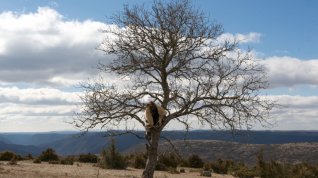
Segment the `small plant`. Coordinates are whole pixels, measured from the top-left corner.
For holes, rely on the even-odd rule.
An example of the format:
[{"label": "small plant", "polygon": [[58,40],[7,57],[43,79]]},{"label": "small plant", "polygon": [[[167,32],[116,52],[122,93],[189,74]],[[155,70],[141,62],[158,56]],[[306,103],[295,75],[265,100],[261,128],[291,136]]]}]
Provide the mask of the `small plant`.
[{"label": "small plant", "polygon": [[189,165],[190,167],[195,168],[202,168],[204,163],[203,162],[201,158],[197,155],[191,155],[188,159]]},{"label": "small plant", "polygon": [[180,173],[176,168],[168,167],[167,170],[170,174],[180,174]]},{"label": "small plant", "polygon": [[32,154],[28,154],[27,157],[27,159],[32,160],[33,160],[33,158]]},{"label": "small plant", "polygon": [[74,163],[74,157],[70,156],[69,156],[65,158],[60,161],[60,164],[67,165],[73,165]]},{"label": "small plant", "polygon": [[115,140],[113,138],[111,141],[111,145],[105,150],[102,151],[101,156],[102,157],[100,161],[100,167],[110,169],[126,169],[127,165],[127,162],[125,158],[118,152],[115,144]]},{"label": "small plant", "polygon": [[59,159],[58,155],[57,155],[53,149],[49,148],[47,150],[42,152],[42,153],[39,157],[40,160],[43,161],[47,162],[50,161],[58,161]]},{"label": "small plant", "polygon": [[232,175],[239,178],[253,178],[257,176],[258,175],[255,169],[254,168],[250,168],[246,166],[242,163],[238,163],[240,164],[235,164],[235,166],[233,168],[233,173]]},{"label": "small plant", "polygon": [[161,154],[158,159],[156,167],[156,170],[162,170],[164,171],[173,169],[177,170],[176,169],[180,161],[179,160],[175,154],[171,153],[169,154]]},{"label": "small plant", "polygon": [[211,167],[215,173],[222,174],[227,174],[230,168],[233,167],[234,164],[233,161],[227,160],[218,159],[218,160],[211,163]]},{"label": "small plant", "polygon": [[18,157],[17,156],[13,156],[12,159],[7,163],[10,165],[17,165],[18,159]]},{"label": "small plant", "polygon": [[81,154],[79,157],[79,162],[88,163],[97,163],[98,161],[98,157],[96,155],[89,153],[87,154]]},{"label": "small plant", "polygon": [[16,154],[12,152],[8,151],[5,152],[0,154],[0,161],[11,161],[12,159],[12,158],[16,157]]},{"label": "small plant", "polygon": [[143,154],[135,154],[134,156],[134,160],[133,167],[137,169],[144,169],[146,164],[147,155]]},{"label": "small plant", "polygon": [[48,161],[49,164],[59,164],[61,162],[57,161]]},{"label": "small plant", "polygon": [[33,163],[40,164],[41,162],[42,161],[38,158],[34,160]]},{"label": "small plant", "polygon": [[212,169],[212,167],[210,163],[204,163],[203,168],[204,171],[211,171]]}]

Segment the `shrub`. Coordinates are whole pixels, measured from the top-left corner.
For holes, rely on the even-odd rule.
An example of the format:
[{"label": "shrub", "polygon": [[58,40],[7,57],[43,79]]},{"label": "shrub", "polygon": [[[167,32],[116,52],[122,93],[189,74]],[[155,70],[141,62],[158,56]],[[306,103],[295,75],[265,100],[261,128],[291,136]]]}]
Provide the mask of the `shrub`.
[{"label": "shrub", "polygon": [[7,163],[10,165],[17,165],[18,159],[18,157],[17,156],[13,156],[12,159]]},{"label": "shrub", "polygon": [[163,162],[157,161],[156,165],[155,170],[163,171],[167,171],[167,167],[162,163]]},{"label": "shrub", "polygon": [[249,168],[243,164],[238,164],[234,166],[232,172],[233,170],[233,176],[240,178],[253,178],[257,176],[258,174],[256,170],[252,168]]},{"label": "shrub", "polygon": [[110,169],[125,169],[127,166],[127,162],[125,158],[118,152],[115,143],[115,142],[112,138],[111,144],[108,148],[102,151],[101,156],[102,157],[100,161],[100,167]]},{"label": "shrub", "polygon": [[172,167],[168,167],[167,170],[170,174],[180,174],[180,173],[177,169]]},{"label": "shrub", "polygon": [[296,175],[292,178],[317,178],[318,176],[318,163],[316,166],[307,164],[308,163],[300,163],[302,164],[298,164],[294,166],[293,166],[292,170],[291,168],[292,175]]},{"label": "shrub", "polygon": [[34,160],[33,163],[40,164],[41,162],[42,161],[38,158]]},{"label": "shrub", "polygon": [[32,160],[33,160],[33,158],[32,154],[28,154],[27,157],[27,159]]},{"label": "shrub", "polygon": [[60,164],[67,165],[73,165],[74,163],[74,157],[70,156],[69,156],[65,158],[60,161]]},{"label": "shrub", "polygon": [[147,156],[144,154],[135,154],[134,156],[134,160],[133,167],[137,169],[143,169],[145,168]]},{"label": "shrub", "polygon": [[97,163],[98,161],[98,157],[96,155],[89,153],[87,154],[81,154],[79,157],[79,162],[88,163]]},{"label": "shrub", "polygon": [[215,173],[221,174],[225,174],[228,173],[229,169],[234,165],[233,161],[227,160],[218,159],[218,160],[211,163],[211,167]]},{"label": "shrub", "polygon": [[59,164],[61,162],[57,161],[48,161],[49,164]]},{"label": "shrub", "polygon": [[180,164],[181,167],[191,167],[189,165],[189,161],[186,159],[181,159],[179,164]]},{"label": "shrub", "polygon": [[12,152],[8,151],[1,153],[0,156],[0,161],[9,161],[16,157],[16,154]]},{"label": "shrub", "polygon": [[293,165],[282,163],[274,162],[276,161],[265,162],[263,158],[263,154],[261,150],[257,157],[258,161],[257,170],[258,173],[261,178],[278,178],[282,177],[295,178],[317,178],[318,176],[318,165],[315,166],[304,163]]},{"label": "shrub", "polygon": [[203,168],[204,171],[211,171],[212,169],[212,167],[210,163],[204,163]]},{"label": "shrub", "polygon": [[59,159],[58,155],[57,155],[53,149],[49,148],[47,150],[42,152],[42,153],[39,157],[40,160],[43,161],[47,162],[50,161],[58,161]]},{"label": "shrub", "polygon": [[204,163],[203,162],[201,158],[197,155],[191,155],[188,159],[189,165],[190,167],[195,168],[202,168]]},{"label": "shrub", "polygon": [[179,160],[175,154],[171,153],[167,154],[162,154],[160,155],[158,160],[157,163],[158,167],[157,165],[157,170],[167,170],[176,169],[176,168],[178,165],[180,161]]}]

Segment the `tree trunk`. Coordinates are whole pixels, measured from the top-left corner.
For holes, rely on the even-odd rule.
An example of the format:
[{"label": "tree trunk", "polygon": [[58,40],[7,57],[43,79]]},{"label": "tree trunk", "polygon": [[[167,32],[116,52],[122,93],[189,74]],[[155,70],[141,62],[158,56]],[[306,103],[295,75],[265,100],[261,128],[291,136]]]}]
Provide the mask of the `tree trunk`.
[{"label": "tree trunk", "polygon": [[157,156],[158,146],[160,135],[161,130],[159,129],[152,128],[150,132],[151,136],[150,135],[151,140],[149,140],[149,143],[147,149],[147,159],[145,168],[142,175],[142,178],[153,178],[154,173],[157,161]]}]

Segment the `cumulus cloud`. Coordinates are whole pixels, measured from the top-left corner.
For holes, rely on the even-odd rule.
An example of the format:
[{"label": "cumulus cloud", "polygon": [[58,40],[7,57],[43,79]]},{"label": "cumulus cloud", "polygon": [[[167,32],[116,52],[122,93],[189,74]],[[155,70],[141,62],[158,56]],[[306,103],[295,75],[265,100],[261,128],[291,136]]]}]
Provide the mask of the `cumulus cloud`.
[{"label": "cumulus cloud", "polygon": [[318,85],[318,59],[308,60],[301,60],[296,58],[288,57],[271,57],[261,61],[261,63],[265,65],[267,69],[270,85],[272,87],[289,87],[297,85]]},{"label": "cumulus cloud", "polygon": [[272,115],[276,122],[273,127],[273,129],[286,130],[316,130],[318,127],[318,96],[297,96],[282,95],[278,96],[271,96],[276,98],[281,107],[277,108],[272,111]]},{"label": "cumulus cloud", "polygon": [[0,81],[12,83],[17,82],[70,85],[75,83],[84,78],[85,79],[96,72],[96,66],[99,61],[107,60],[107,58],[101,54],[96,49],[103,39],[103,35],[99,30],[106,27],[105,23],[89,20],[84,21],[68,20],[64,19],[63,16],[53,9],[46,7],[39,7],[36,13],[19,14],[12,12],[4,12],[0,14]]},{"label": "cumulus cloud", "polygon": [[[277,130],[317,130],[318,126],[318,96],[300,96],[278,95],[271,95],[263,97],[277,101],[278,107],[271,111],[271,119],[268,120],[269,124],[263,123],[262,124],[258,123],[254,123],[252,129],[266,130],[270,129]],[[210,129],[208,125],[203,126],[196,120],[192,119],[190,125],[192,129]],[[169,123],[167,129],[183,129],[182,125],[181,125],[176,121],[172,121],[174,122]]]},{"label": "cumulus cloud", "polygon": [[14,103],[18,104],[39,105],[72,105],[76,104],[80,101],[79,97],[81,93],[79,92],[67,92],[52,88],[40,88],[34,89],[32,88],[20,89],[16,87],[0,87],[0,103]]},{"label": "cumulus cloud", "polygon": [[41,131],[60,130],[73,129],[71,125],[65,122],[71,122],[74,112],[78,111],[81,92],[67,92],[51,88],[29,88],[7,87],[0,87],[0,129],[2,132],[7,131]]},{"label": "cumulus cloud", "polygon": [[71,121],[69,116],[28,116],[14,115],[10,115],[10,117],[5,117],[1,115],[0,116],[0,122],[1,120],[0,128],[1,132],[38,132],[57,131],[74,130],[75,128],[71,125],[67,123],[67,122]]},{"label": "cumulus cloud", "polygon": [[[77,105],[80,101],[79,96],[82,92],[66,91],[55,89],[59,86],[71,86],[96,75],[96,65],[99,61],[104,62],[110,61],[112,57],[104,55],[96,49],[105,37],[99,30],[114,27],[97,21],[89,20],[81,21],[66,19],[54,9],[46,7],[40,7],[35,13],[26,13],[4,12],[0,13],[0,131],[43,131],[72,129],[71,125],[64,122],[70,120],[74,111],[78,110]],[[270,57],[259,61],[267,67],[271,87],[287,87],[299,85],[311,85],[318,86],[318,60],[305,60],[289,57]],[[272,97],[278,100],[284,107],[273,111],[273,115],[277,120],[277,125],[274,129],[314,129],[318,127],[317,116],[318,96],[294,96],[282,95]],[[252,32],[247,34],[234,34],[226,33],[220,36],[219,41],[234,40],[242,44],[260,42],[261,33]],[[115,81],[116,77],[108,75],[103,78]],[[174,129],[180,129],[180,127],[173,124],[168,127]],[[25,88],[17,87],[20,83],[28,84]],[[29,84],[36,84],[37,88],[29,88]],[[150,98],[144,98],[145,102]]]},{"label": "cumulus cloud", "polygon": [[225,33],[221,35],[218,39],[218,40],[222,42],[223,41],[235,41],[241,44],[248,43],[258,43],[260,42],[261,34],[259,33],[253,32],[251,32],[247,34],[242,34],[236,33],[238,34]]}]

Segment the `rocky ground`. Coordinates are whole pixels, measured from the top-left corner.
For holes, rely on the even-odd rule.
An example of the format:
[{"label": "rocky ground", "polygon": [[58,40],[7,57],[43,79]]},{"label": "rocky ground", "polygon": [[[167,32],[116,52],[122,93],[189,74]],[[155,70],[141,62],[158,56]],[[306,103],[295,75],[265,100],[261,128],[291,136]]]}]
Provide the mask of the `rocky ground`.
[{"label": "rocky ground", "polygon": [[[129,168],[125,170],[115,170],[103,169],[96,167],[92,164],[87,163],[74,163],[74,165],[68,165],[50,164],[46,163],[36,164],[31,161],[19,161],[17,165],[8,165],[7,162],[0,162],[0,178],[61,178],[59,177],[66,178],[137,178],[141,176],[142,170],[138,169]],[[175,174],[171,174],[167,172],[159,171],[155,171],[155,177],[158,178],[201,178],[199,170],[191,169],[186,169],[186,173]],[[212,174],[212,178],[233,178],[232,176],[226,175]]]}]

